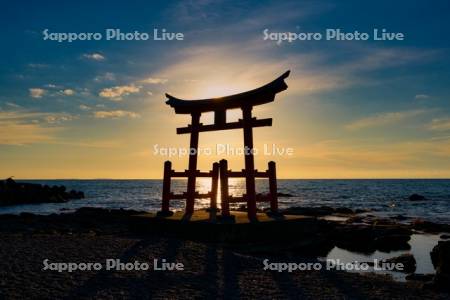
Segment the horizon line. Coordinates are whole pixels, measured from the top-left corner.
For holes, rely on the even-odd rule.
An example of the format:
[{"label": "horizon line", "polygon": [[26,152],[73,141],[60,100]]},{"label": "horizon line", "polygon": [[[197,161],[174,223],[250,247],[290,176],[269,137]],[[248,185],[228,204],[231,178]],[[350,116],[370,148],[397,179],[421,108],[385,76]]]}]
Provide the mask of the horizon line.
[{"label": "horizon line", "polygon": [[[277,178],[277,180],[450,180],[450,177],[416,177],[412,178],[404,177],[383,177],[363,178],[365,177],[357,178],[330,178]],[[4,180],[11,178],[16,181],[21,180],[124,180],[122,181],[131,180],[163,180],[163,178],[16,178],[14,176],[10,177],[6,177]],[[181,178],[177,178],[177,180],[188,180]],[[263,178],[257,178],[257,180],[266,180]]]}]

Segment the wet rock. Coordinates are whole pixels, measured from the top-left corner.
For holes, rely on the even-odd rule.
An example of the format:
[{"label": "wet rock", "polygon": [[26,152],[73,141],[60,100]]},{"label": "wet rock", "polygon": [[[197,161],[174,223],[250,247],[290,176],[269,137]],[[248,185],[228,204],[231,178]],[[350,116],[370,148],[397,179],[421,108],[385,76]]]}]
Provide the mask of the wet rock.
[{"label": "wet rock", "polygon": [[295,247],[294,252],[296,255],[316,257],[326,257],[330,251],[335,247],[334,243],[324,235],[319,235],[303,240],[301,244],[297,244]]},{"label": "wet rock", "polygon": [[450,239],[450,235],[448,234],[443,234],[439,237],[442,239]]},{"label": "wet rock", "polygon": [[403,215],[399,214],[400,215],[392,216],[391,219],[392,219],[400,221],[406,220],[409,218]]},{"label": "wet rock", "polygon": [[414,273],[406,276],[405,279],[411,281],[415,281],[428,282],[432,280],[433,280],[434,276],[433,274],[418,274]]},{"label": "wet rock", "polygon": [[396,263],[394,264],[401,263],[403,266],[403,271],[401,272],[408,273],[413,273],[416,269],[416,261],[413,255],[411,254],[404,254],[397,257],[391,258],[386,260],[386,262],[391,263]]},{"label": "wet rock", "polygon": [[349,218],[348,218],[346,222],[346,223],[350,224],[355,223],[362,223],[365,219],[365,217],[363,216],[353,216]]},{"label": "wet rock", "polygon": [[419,194],[413,194],[411,195],[410,195],[408,199],[411,201],[423,201],[428,199],[424,196]]},{"label": "wet rock", "polygon": [[336,213],[345,214],[354,214],[353,210],[349,208],[343,207],[338,207],[340,208],[336,208],[335,211]]},{"label": "wet rock", "polygon": [[411,248],[408,242],[410,239],[410,235],[402,234],[395,234],[391,235],[385,235],[375,238],[374,243],[375,246],[378,250],[386,252],[397,250],[408,250]]},{"label": "wet rock", "polygon": [[294,195],[287,193],[278,192],[277,195],[279,197],[294,197]]},{"label": "wet rock", "polygon": [[66,187],[62,186],[52,186],[30,183],[15,182],[11,177],[3,181],[0,181],[0,206],[23,204],[52,203],[59,203],[66,202],[71,199],[80,199],[84,198],[84,193],[77,191],[66,192]]},{"label": "wet rock", "polygon": [[419,219],[417,219],[412,222],[412,226],[410,226],[414,229],[423,231],[431,233],[448,232],[450,232],[450,224],[443,224],[435,223]]},{"label": "wet rock", "polygon": [[337,227],[334,232],[330,235],[330,239],[334,239],[336,246],[350,251],[362,253],[372,253],[376,250],[373,245],[373,231],[371,227],[367,226],[349,225],[350,226]]},{"label": "wet rock", "polygon": [[332,207],[322,206],[320,207],[294,207],[288,208],[282,211],[283,214],[299,215],[316,216],[321,216],[330,215],[334,213],[335,211]]},{"label": "wet rock", "polygon": [[433,287],[434,287],[440,290],[450,291],[450,241],[439,241],[437,245],[433,248],[430,254],[433,265],[436,270],[436,274],[433,281]]},{"label": "wet rock", "polygon": [[377,218],[373,220],[373,224],[376,225],[392,225],[396,224],[396,222],[390,219],[382,218]]}]

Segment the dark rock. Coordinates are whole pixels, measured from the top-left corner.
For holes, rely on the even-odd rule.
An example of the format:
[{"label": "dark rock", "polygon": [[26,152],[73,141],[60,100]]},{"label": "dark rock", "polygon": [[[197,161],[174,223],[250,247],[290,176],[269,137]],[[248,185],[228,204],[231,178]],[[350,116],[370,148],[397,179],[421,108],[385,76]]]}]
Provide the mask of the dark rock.
[{"label": "dark rock", "polygon": [[394,264],[401,263],[403,266],[403,270],[400,272],[409,273],[413,273],[416,269],[416,261],[413,255],[411,254],[404,254],[397,257],[391,258],[386,260],[386,262],[391,263],[396,263]]},{"label": "dark rock", "polygon": [[321,257],[326,257],[330,251],[334,248],[334,243],[324,235],[316,235],[318,236],[311,237],[302,241],[301,240],[301,244],[296,243],[294,254],[304,256]]},{"label": "dark rock", "polygon": [[418,219],[413,221],[412,226],[413,229],[419,230],[431,233],[448,232],[450,232],[450,224],[443,224],[435,223]]},{"label": "dark rock", "polygon": [[410,239],[410,235],[402,234],[394,234],[390,235],[385,235],[378,237],[374,239],[374,244],[376,248],[377,249],[381,251],[387,252],[395,250],[408,250],[411,248],[408,242]]},{"label": "dark rock", "polygon": [[436,269],[436,271],[440,271],[441,272],[450,274],[450,241],[439,241],[437,245],[433,248],[430,254],[433,265]]},{"label": "dark rock", "polygon": [[396,224],[396,222],[390,219],[382,218],[376,218],[378,219],[374,219],[372,223],[375,225],[392,225]]},{"label": "dark rock", "polygon": [[437,245],[433,248],[430,254],[433,265],[436,270],[436,274],[433,281],[433,286],[440,290],[450,291],[450,241],[439,241]]},{"label": "dark rock", "polygon": [[423,201],[428,199],[425,196],[417,194],[413,194],[411,195],[410,195],[408,199],[411,201]]},{"label": "dark rock", "polygon": [[335,228],[334,232],[330,235],[330,239],[334,239],[336,246],[350,251],[367,254],[372,253],[376,250],[373,245],[373,230],[371,227],[362,225],[349,225]]},{"label": "dark rock", "polygon": [[282,211],[283,214],[299,215],[316,216],[321,216],[330,215],[334,213],[335,211],[333,208],[325,206],[320,206],[322,207],[294,207],[288,208]]},{"label": "dark rock", "polygon": [[294,197],[294,195],[287,193],[278,192],[277,195],[279,197]]},{"label": "dark rock", "polygon": [[434,276],[433,274],[417,274],[413,273],[415,274],[408,274],[405,278],[406,280],[415,281],[428,282],[432,280],[433,280]]},{"label": "dark rock", "polygon": [[442,239],[450,239],[450,235],[447,234],[443,234],[439,237]]},{"label": "dark rock", "polygon": [[80,199],[85,197],[83,192],[72,191],[69,193],[66,192],[66,187],[62,186],[52,186],[30,183],[17,183],[11,177],[3,181],[0,181],[0,206],[10,205],[25,204],[52,203],[59,203],[66,202],[71,199]]},{"label": "dark rock", "polygon": [[406,220],[409,218],[403,215],[395,215],[397,216],[393,216],[390,218],[396,220],[401,221]]},{"label": "dark rock", "polygon": [[336,208],[335,212],[337,213],[344,214],[354,214],[353,210],[349,208],[343,207],[338,207],[340,208]]},{"label": "dark rock", "polygon": [[349,218],[348,218],[346,222],[346,223],[350,224],[355,223],[362,223],[365,219],[365,217],[363,216],[353,216]]}]

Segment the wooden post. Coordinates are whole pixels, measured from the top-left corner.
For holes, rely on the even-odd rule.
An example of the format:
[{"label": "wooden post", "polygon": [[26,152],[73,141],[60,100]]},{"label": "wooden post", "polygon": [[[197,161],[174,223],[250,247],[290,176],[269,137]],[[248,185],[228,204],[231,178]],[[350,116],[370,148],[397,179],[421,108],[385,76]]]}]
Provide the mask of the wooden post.
[{"label": "wooden post", "polygon": [[172,212],[170,210],[170,199],[171,181],[172,165],[170,161],[165,161],[164,164],[163,186],[162,201],[162,208],[160,212],[158,212],[159,217],[160,216],[170,216]]},{"label": "wooden post", "polygon": [[213,165],[212,174],[211,197],[210,203],[210,207],[211,211],[215,214],[217,210],[217,195],[218,185],[219,167],[219,163],[215,162]]},{"label": "wooden post", "polygon": [[278,212],[278,203],[276,173],[276,165],[274,161],[270,161],[268,164],[269,187],[270,193],[270,204],[271,212],[275,213]]},{"label": "wooden post", "polygon": [[243,114],[244,132],[245,167],[246,185],[246,195],[248,216],[249,220],[256,219],[256,204],[255,181],[255,172],[253,152],[253,145],[252,122],[252,113],[251,115],[252,108],[251,106],[242,107]]},{"label": "wooden post", "polygon": [[224,159],[220,161],[220,173],[221,195],[221,204],[222,216],[225,217],[229,217],[230,215],[228,199],[229,199],[228,190],[228,167],[227,160]]},{"label": "wooden post", "polygon": [[190,137],[189,160],[187,189],[186,210],[186,214],[191,214],[194,212],[195,194],[196,179],[197,165],[198,145],[199,137],[199,133],[200,117],[201,113],[194,113],[190,116],[192,116],[192,121],[191,125],[192,127],[192,131]]}]

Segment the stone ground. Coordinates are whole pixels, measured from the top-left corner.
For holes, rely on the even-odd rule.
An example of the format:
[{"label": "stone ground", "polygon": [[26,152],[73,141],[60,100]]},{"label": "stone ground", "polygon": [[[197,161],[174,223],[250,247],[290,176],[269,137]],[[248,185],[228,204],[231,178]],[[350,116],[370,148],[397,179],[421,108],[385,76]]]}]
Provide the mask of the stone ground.
[{"label": "stone ground", "polygon": [[[117,299],[131,298],[144,299],[243,298],[279,299],[448,299],[448,295],[424,289],[417,283],[399,283],[382,276],[353,274],[344,272],[318,271],[283,273],[263,270],[262,257],[242,255],[219,245],[189,241],[169,237],[149,236],[135,236],[121,233],[69,232],[55,232],[45,233],[22,231],[12,232],[7,230],[0,233],[0,298],[9,299],[62,299],[88,299],[92,298]],[[103,262],[108,258],[118,258],[122,261],[133,261],[150,262],[155,258],[181,262],[185,265],[185,271],[97,271],[65,273],[54,271],[43,271],[43,260],[48,259],[54,262]]]}]

